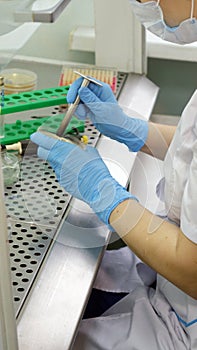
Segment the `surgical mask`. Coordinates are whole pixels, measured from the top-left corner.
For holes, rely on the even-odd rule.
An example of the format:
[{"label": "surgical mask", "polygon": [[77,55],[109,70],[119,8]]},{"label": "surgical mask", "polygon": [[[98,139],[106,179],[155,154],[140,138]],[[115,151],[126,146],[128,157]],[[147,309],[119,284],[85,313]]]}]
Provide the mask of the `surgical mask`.
[{"label": "surgical mask", "polygon": [[165,23],[162,10],[159,4],[160,0],[143,3],[139,3],[138,1],[134,0],[130,0],[131,5],[134,13],[139,20],[145,27],[147,29],[156,35],[164,40],[179,44],[186,44],[191,43],[197,41],[197,20],[193,17],[194,7],[194,0],[191,0],[191,11],[190,18],[183,21],[176,27],[170,27]]}]

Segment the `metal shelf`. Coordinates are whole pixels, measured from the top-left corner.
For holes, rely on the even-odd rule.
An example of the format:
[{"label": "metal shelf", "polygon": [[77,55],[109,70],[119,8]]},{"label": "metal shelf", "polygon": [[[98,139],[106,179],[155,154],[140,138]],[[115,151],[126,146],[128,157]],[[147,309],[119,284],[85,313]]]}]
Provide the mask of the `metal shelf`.
[{"label": "metal shelf", "polygon": [[[21,161],[20,168],[21,168],[19,181],[12,186],[5,188],[5,202],[7,210],[8,220],[8,227],[10,248],[11,270],[13,294],[16,317],[18,317],[25,300],[33,286],[34,281],[42,265],[53,240],[55,239],[56,232],[69,205],[71,197],[59,184],[53,171],[47,162],[42,161],[34,154],[29,155],[28,146],[25,154]],[[100,134],[88,119],[85,124],[85,129],[84,134],[88,136],[89,142],[87,143],[95,147],[100,135]],[[117,95],[120,91],[126,78],[126,74],[119,74],[117,89]],[[64,112],[66,107],[58,107],[51,109],[52,118],[59,114]],[[36,119],[35,110],[29,113],[28,119]],[[37,110],[37,119],[39,114],[44,112]]]},{"label": "metal shelf", "polygon": [[[8,218],[8,224],[14,303],[16,315],[19,346],[19,350],[40,350],[44,348],[54,348],[60,350],[71,349],[73,343],[98,270],[101,260],[110,237],[110,230],[99,221],[97,217],[86,204],[73,198],[60,187],[50,166],[27,152],[21,163],[21,177],[19,182],[5,191],[6,203]],[[117,96],[122,107],[126,109],[127,115],[135,116],[144,115],[147,120],[150,116],[159,89],[144,76],[120,73],[118,79]],[[123,185],[127,185],[136,155],[129,151],[125,145],[118,143],[99,134],[90,121],[87,120],[84,133],[89,136],[89,143],[98,149],[113,176]],[[56,107],[50,111],[52,115],[62,112],[61,107]],[[36,114],[32,112],[32,118],[39,117],[39,109]],[[12,120],[19,117],[12,115]]]}]

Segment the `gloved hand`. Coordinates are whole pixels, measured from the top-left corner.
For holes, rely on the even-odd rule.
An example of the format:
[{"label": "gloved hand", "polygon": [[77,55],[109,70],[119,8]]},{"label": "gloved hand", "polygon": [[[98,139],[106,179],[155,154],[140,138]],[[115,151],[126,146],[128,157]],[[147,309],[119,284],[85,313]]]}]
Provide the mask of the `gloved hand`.
[{"label": "gloved hand", "polygon": [[38,145],[38,156],[43,159],[48,161],[54,170],[61,186],[69,193],[75,197],[86,202],[104,223],[108,225],[109,221],[109,217],[113,209],[121,202],[129,198],[135,198],[111,176],[108,169],[95,148],[87,146],[85,150],[76,145],[47,136],[39,132],[37,132],[31,135],[31,140]]},{"label": "gloved hand", "polygon": [[143,146],[147,138],[148,132],[148,125],[147,121],[127,116],[122,110],[118,104],[116,99],[109,85],[105,83],[102,83],[102,87],[92,83],[85,87],[80,88],[83,79],[80,76],[71,86],[68,92],[67,97],[68,103],[73,103],[78,93],[82,102],[80,103],[75,113],[79,118],[84,119],[89,116],[96,128],[103,134],[128,146],[129,150],[136,152]]}]

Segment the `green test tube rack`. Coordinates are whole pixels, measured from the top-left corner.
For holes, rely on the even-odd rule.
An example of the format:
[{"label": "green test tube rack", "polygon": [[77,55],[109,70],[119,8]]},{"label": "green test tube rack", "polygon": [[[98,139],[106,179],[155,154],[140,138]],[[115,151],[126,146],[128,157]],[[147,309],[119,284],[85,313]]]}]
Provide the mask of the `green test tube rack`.
[{"label": "green test tube rack", "polygon": [[[14,123],[9,124],[5,124],[5,136],[0,139],[0,144],[7,145],[15,143],[24,140],[29,139],[31,134],[35,132],[39,129],[47,131],[52,133],[56,133],[63,118],[65,114],[58,114],[51,117],[36,118],[32,120],[22,121],[18,120]],[[75,117],[72,118],[65,132],[71,134],[76,132],[84,132],[85,126],[84,121],[79,120]]]},{"label": "green test tube rack", "polygon": [[1,114],[7,114],[25,111],[35,109],[43,108],[58,105],[62,105],[67,104],[66,96],[69,88],[69,86],[63,86],[61,87],[57,87],[39,90],[35,90],[27,92],[21,92],[16,94],[4,95],[4,105],[1,109]]},{"label": "green test tube rack", "polygon": [[[0,114],[4,115],[13,113],[42,108],[59,105],[63,105],[67,104],[66,96],[69,88],[69,86],[65,86],[59,87],[57,87],[39,90],[35,90],[28,92],[23,92],[15,94],[5,95],[4,100],[4,104],[1,108]],[[23,140],[29,139],[31,134],[41,128],[46,131],[56,133],[65,114],[58,114],[53,116],[40,118],[40,117],[31,120],[23,121],[18,120],[14,123],[10,124],[5,124],[5,136],[0,139],[0,144],[6,145],[14,143]],[[85,126],[84,121],[79,120],[73,116],[66,130],[66,133],[84,132]]]}]

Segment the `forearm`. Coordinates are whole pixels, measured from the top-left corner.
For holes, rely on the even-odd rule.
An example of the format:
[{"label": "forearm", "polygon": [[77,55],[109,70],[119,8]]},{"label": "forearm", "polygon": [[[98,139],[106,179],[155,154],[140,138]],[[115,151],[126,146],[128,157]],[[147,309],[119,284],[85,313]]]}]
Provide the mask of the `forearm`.
[{"label": "forearm", "polygon": [[153,156],[156,158],[163,160],[170,144],[174,135],[176,128],[176,126],[166,125],[154,123],[149,122],[149,126],[148,137],[145,144],[141,149],[140,151],[141,151],[148,154]]},{"label": "forearm", "polygon": [[137,256],[156,271],[189,295],[197,299],[197,245],[188,240],[177,226],[161,219],[157,216],[154,215],[143,207],[135,200],[126,200],[117,206],[112,212],[110,216],[110,224],[124,241]]}]

